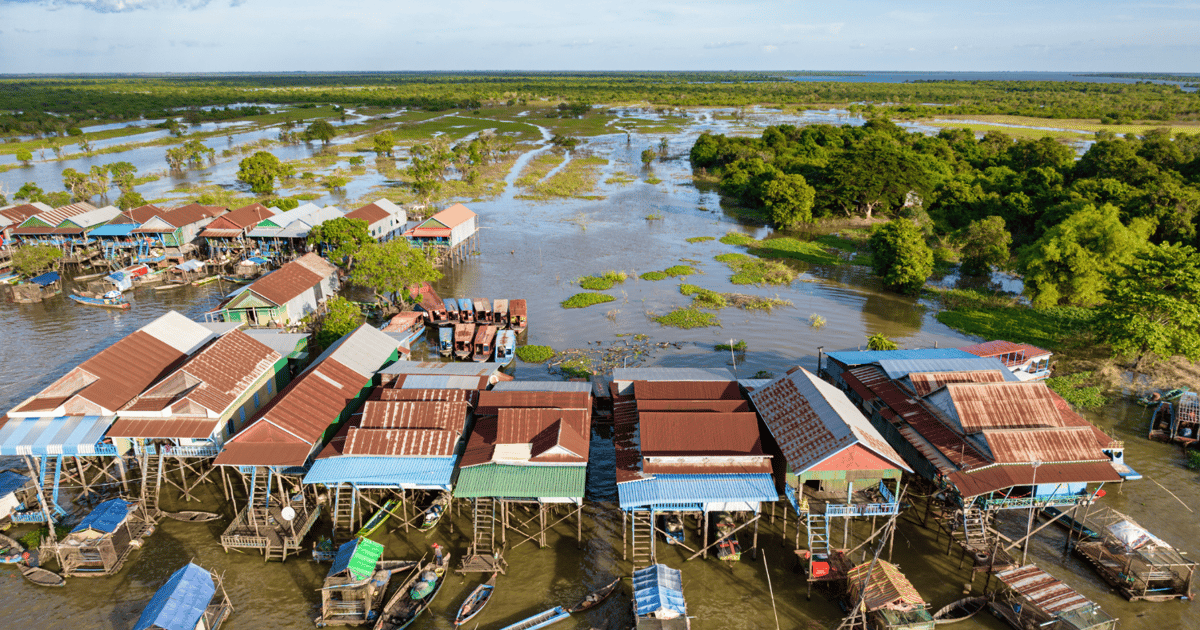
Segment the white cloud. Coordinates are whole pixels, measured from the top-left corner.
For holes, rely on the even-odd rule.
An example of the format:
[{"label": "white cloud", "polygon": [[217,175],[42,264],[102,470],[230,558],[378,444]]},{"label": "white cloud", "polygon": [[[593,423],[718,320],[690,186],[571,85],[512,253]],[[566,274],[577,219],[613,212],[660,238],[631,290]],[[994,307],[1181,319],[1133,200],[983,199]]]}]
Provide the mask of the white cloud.
[{"label": "white cloud", "polygon": [[704,44],[704,49],[711,49],[728,48],[745,46],[749,42],[741,41],[724,41],[722,42],[712,42]]},{"label": "white cloud", "polygon": [[[189,9],[199,9],[209,4],[210,0],[8,0],[8,2],[15,2],[46,5],[52,9],[56,9],[68,6],[77,6],[100,13],[119,13],[135,11],[141,9],[148,9],[164,7],[179,7]],[[239,6],[247,0],[232,0],[230,6]]]},{"label": "white cloud", "polygon": [[761,47],[761,48],[764,53],[772,53],[779,49],[774,45],[765,45]]}]

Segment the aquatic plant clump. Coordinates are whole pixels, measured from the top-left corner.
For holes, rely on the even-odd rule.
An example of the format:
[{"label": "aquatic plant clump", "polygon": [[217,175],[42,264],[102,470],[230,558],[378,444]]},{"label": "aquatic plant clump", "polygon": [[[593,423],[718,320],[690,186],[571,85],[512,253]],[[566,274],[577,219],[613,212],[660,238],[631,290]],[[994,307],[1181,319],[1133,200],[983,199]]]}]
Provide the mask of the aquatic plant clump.
[{"label": "aquatic plant clump", "polygon": [[715,240],[715,237],[709,236],[698,236],[696,237],[687,238],[686,241],[693,244]]},{"label": "aquatic plant clump", "polygon": [[1073,406],[1088,409],[1094,409],[1102,407],[1107,401],[1101,392],[1101,387],[1094,385],[1086,385],[1093,374],[1089,370],[1064,376],[1057,376],[1046,379],[1046,385]]},{"label": "aquatic plant clump", "polygon": [[556,353],[551,347],[538,345],[527,345],[516,348],[516,354],[520,360],[527,363],[542,363],[554,357]]},{"label": "aquatic plant clump", "polygon": [[586,358],[575,358],[564,362],[557,367],[562,373],[569,378],[590,378],[594,373],[591,363]]},{"label": "aquatic plant clump", "polygon": [[810,315],[809,319],[809,323],[810,327],[817,329],[823,328],[826,323],[826,318],[816,313]]},{"label": "aquatic plant clump", "polygon": [[686,329],[705,327],[721,327],[721,322],[714,314],[699,311],[694,308],[678,308],[665,315],[654,318],[656,322],[662,325]]},{"label": "aquatic plant clump", "polygon": [[639,277],[644,280],[653,281],[659,281],[667,279],[670,276],[660,271],[652,271],[641,274]]},{"label": "aquatic plant clump", "polygon": [[726,343],[718,344],[714,347],[716,351],[729,351],[744,352],[748,346],[744,340],[738,340],[737,342],[732,344]]},{"label": "aquatic plant clump", "polygon": [[759,241],[745,234],[734,232],[730,232],[719,239],[721,243],[739,246],[748,246],[746,247],[757,245]]},{"label": "aquatic plant clump", "polygon": [[688,265],[675,265],[664,270],[665,274],[672,277],[677,277],[693,275],[698,272],[695,268]]},{"label": "aquatic plant clump", "polygon": [[572,296],[560,304],[564,308],[584,308],[598,304],[614,301],[614,297],[610,295],[599,293],[581,293]]},{"label": "aquatic plant clump", "polygon": [[587,276],[579,278],[578,282],[581,288],[592,290],[607,290],[617,283],[624,283],[628,277],[628,273],[609,270],[598,276]]}]

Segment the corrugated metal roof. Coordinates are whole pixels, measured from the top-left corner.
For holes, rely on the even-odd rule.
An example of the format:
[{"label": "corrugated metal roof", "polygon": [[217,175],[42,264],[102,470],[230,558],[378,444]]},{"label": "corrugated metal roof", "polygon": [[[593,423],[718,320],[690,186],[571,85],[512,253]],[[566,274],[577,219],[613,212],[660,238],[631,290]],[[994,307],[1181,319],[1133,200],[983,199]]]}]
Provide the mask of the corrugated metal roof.
[{"label": "corrugated metal roof", "polygon": [[260,343],[270,348],[282,356],[287,356],[296,351],[300,344],[308,339],[308,335],[304,333],[289,333],[273,329],[249,328],[242,331]]},{"label": "corrugated metal roof", "polygon": [[403,381],[400,385],[401,389],[422,390],[438,389],[468,391],[479,390],[487,385],[486,377],[463,376],[457,375],[400,375]]},{"label": "corrugated metal roof", "polygon": [[478,392],[470,390],[452,389],[398,389],[387,387],[381,387],[373,390],[371,396],[371,400],[398,401],[432,401],[465,402],[473,406],[476,402]]},{"label": "corrugated metal roof", "polygon": [[740,387],[735,380],[726,381],[633,381],[634,397],[640,400],[743,400]]},{"label": "corrugated metal roof", "polygon": [[876,363],[885,360],[957,359],[975,359],[977,356],[955,348],[930,348],[926,349],[895,350],[885,351],[840,351],[824,353],[830,358],[847,367]]},{"label": "corrugated metal roof", "polygon": [[528,391],[533,392],[585,392],[589,393],[593,390],[591,383],[571,381],[522,381],[514,380],[495,384],[491,391],[500,392]]},{"label": "corrugated metal roof", "polygon": [[1035,565],[1032,564],[997,573],[996,577],[1040,610],[1050,615],[1054,615],[1095,605],[1095,604],[1069,586],[1050,575]]},{"label": "corrugated metal roof", "polygon": [[430,375],[451,375],[485,377],[489,377],[499,371],[502,366],[495,363],[455,362],[431,362],[399,361],[379,371],[383,374]]},{"label": "corrugated metal roof", "polygon": [[0,216],[4,217],[12,224],[18,224],[31,217],[54,209],[49,206],[40,202],[30,203],[0,208]]},{"label": "corrugated metal roof", "polygon": [[344,454],[354,456],[452,457],[460,435],[457,431],[438,429],[382,429],[350,427],[345,440]]},{"label": "corrugated metal roof", "polygon": [[748,401],[744,400],[646,400],[638,399],[637,404],[639,412],[654,411],[681,412],[700,412],[723,413],[750,412],[751,408]]},{"label": "corrugated metal roof", "polygon": [[751,400],[779,445],[793,471],[799,473],[806,471],[817,463],[855,443],[859,443],[903,470],[912,471],[900,456],[842,391],[802,368],[773,380],[771,384],[750,393]]},{"label": "corrugated metal roof", "polygon": [[44,287],[59,281],[61,278],[60,273],[52,271],[34,277],[29,280],[30,283],[37,284]]},{"label": "corrugated metal roof", "polygon": [[196,223],[219,216],[227,212],[228,208],[221,206],[206,206],[196,203],[186,205],[172,209],[163,214],[162,218],[172,225],[182,227]]},{"label": "corrugated metal roof", "polygon": [[59,417],[43,417],[9,418],[0,429],[0,455],[28,455],[39,456],[64,454],[69,455],[96,455],[96,447],[116,416],[63,416]]},{"label": "corrugated metal roof", "polygon": [[[496,444],[531,444],[544,431],[560,419],[574,431],[585,438],[590,436],[591,422],[590,414],[586,410],[574,409],[564,409],[503,408],[499,412],[496,423],[497,429]],[[586,448],[580,455],[586,459],[587,453]]]},{"label": "corrugated metal roof", "polygon": [[69,218],[98,209],[89,203],[85,202],[78,202],[39,213],[27,218],[26,221],[33,219],[51,227],[56,227]]},{"label": "corrugated metal roof", "polygon": [[377,222],[385,220],[391,216],[390,212],[375,204],[371,203],[360,207],[346,214],[345,217],[349,219],[358,219],[366,222],[369,227]]},{"label": "corrugated metal roof", "polygon": [[186,383],[177,384],[176,379],[169,377],[145,393],[141,398],[165,397],[178,400],[190,400],[220,415],[234,403],[249,392],[250,388],[282,358],[280,354],[239,330],[232,330],[187,360],[175,374],[187,375]]},{"label": "corrugated metal roof", "polygon": [[480,391],[476,411],[476,415],[497,415],[502,408],[534,408],[577,409],[591,410],[591,394],[590,389],[582,392],[506,391]]},{"label": "corrugated metal roof", "polygon": [[463,432],[470,405],[464,401],[396,401],[368,400],[363,407],[360,427],[367,428],[389,429],[393,428],[450,430],[459,433]]},{"label": "corrugated metal roof", "polygon": [[1099,448],[1093,433],[1088,427],[1065,427],[1030,430],[983,430],[983,437],[996,462],[1001,464],[1039,462],[1061,462],[1108,461],[1109,459]]},{"label": "corrugated metal roof", "polygon": [[582,499],[585,493],[586,475],[586,465],[526,465],[520,466],[491,464],[460,469],[453,496],[460,498],[492,497],[503,498],[565,498]]},{"label": "corrugated metal roof", "polygon": [[276,271],[257,280],[250,285],[250,290],[277,305],[283,305],[287,303],[336,273],[336,267],[326,262],[317,253],[310,253],[299,259],[289,262]]},{"label": "corrugated metal roof", "polygon": [[963,497],[968,498],[1003,490],[1016,486],[1029,486],[1035,482],[1039,485],[1050,485],[1076,483],[1118,482],[1122,479],[1109,461],[1097,462],[1069,463],[1048,463],[1037,467],[1035,474],[1033,465],[1024,464],[994,465],[948,474],[947,479],[956,486]]},{"label": "corrugated metal roof", "polygon": [[1063,422],[1046,385],[1041,382],[1006,383],[954,383],[946,385],[944,389],[930,395],[927,400],[960,425],[965,433],[975,433],[984,429],[1049,427],[1062,426]]},{"label": "corrugated metal roof", "polygon": [[[1016,343],[1000,340],[995,340],[959,348],[962,350],[983,357],[998,357],[1004,355],[1018,355],[1009,359],[1008,364],[1017,364],[1036,357],[1052,355],[1051,352],[1028,344]],[[1020,356],[1020,361],[1014,360]]]},{"label": "corrugated metal roof", "polygon": [[87,212],[76,215],[67,220],[66,222],[86,229],[108,222],[121,214],[120,210],[114,206],[110,205]]},{"label": "corrugated metal roof", "polygon": [[31,481],[30,477],[20,474],[12,470],[0,471],[0,498],[4,497],[19,490],[27,485]]},{"label": "corrugated metal roof", "polygon": [[738,463],[732,463],[725,461],[718,463],[690,463],[664,462],[654,459],[649,459],[642,462],[642,472],[648,475],[676,475],[717,474],[740,475],[769,474],[773,473],[770,459],[765,457],[756,460],[748,458]]},{"label": "corrugated metal roof", "polygon": [[319,211],[320,207],[311,203],[306,203],[298,207],[288,211],[278,212],[272,216],[267,218],[263,222],[269,223],[269,227],[285,227],[294,221],[303,219],[310,214]]},{"label": "corrugated metal roof", "polygon": [[635,569],[632,576],[633,594],[636,613],[639,617],[653,615],[657,617],[686,616],[687,610],[682,590],[682,572],[658,563],[641,569]]},{"label": "corrugated metal roof", "polygon": [[848,584],[851,591],[852,599],[857,600],[861,598],[867,611],[873,611],[885,608],[907,610],[918,607],[924,607],[926,603],[917,592],[911,583],[899,570],[896,566],[882,559],[877,559],[874,563],[864,562],[847,571]]},{"label": "corrugated metal roof", "polygon": [[355,581],[365,580],[374,573],[376,564],[383,554],[384,549],[383,545],[365,538],[358,537],[340,545],[327,576],[332,577],[345,572]]},{"label": "corrugated metal roof", "polygon": [[[953,383],[971,383],[1004,382],[1009,380],[1004,375],[1014,376],[1010,371],[1002,367],[998,370],[970,371],[909,373],[906,378],[908,387],[917,395],[924,397],[946,384]],[[844,375],[842,379],[849,381]]]},{"label": "corrugated metal roof", "polygon": [[[679,367],[670,368],[657,367],[653,368],[616,368],[613,372],[613,381],[629,382],[634,381],[731,381],[736,379],[732,371],[727,368],[701,368]],[[512,307],[510,303],[510,311]]]},{"label": "corrugated metal roof", "polygon": [[657,475],[652,478],[626,482],[617,484],[620,507],[626,509],[664,504],[728,502],[750,502],[777,501],[779,497],[772,475],[768,474],[752,475]]},{"label": "corrugated metal roof", "polygon": [[877,362],[890,379],[900,379],[911,373],[935,372],[1000,371],[1005,381],[1019,381],[998,359],[988,358],[970,357],[972,358],[942,359],[890,360],[881,360]]},{"label": "corrugated metal roof", "polygon": [[135,504],[118,498],[114,498],[99,504],[72,529],[71,533],[81,532],[89,529],[111,535],[125,521]]},{"label": "corrugated metal roof", "polygon": [[207,328],[177,312],[172,310],[139,329],[183,354],[191,354],[214,337],[213,332]]},{"label": "corrugated metal roof", "polygon": [[220,426],[221,422],[220,418],[183,418],[177,417],[161,419],[153,418],[122,417],[114,422],[105,434],[108,437],[178,439],[201,439],[210,437]]},{"label": "corrugated metal roof", "polygon": [[639,416],[640,428],[640,446],[643,457],[675,455],[688,456],[719,456],[762,455],[763,449],[756,414],[750,412],[740,413],[709,413],[641,412]]},{"label": "corrugated metal roof", "polygon": [[351,483],[359,486],[382,487],[415,486],[449,488],[455,465],[455,457],[403,457],[337,456],[315,460],[304,479],[304,484],[323,484],[332,486],[341,483]]},{"label": "corrugated metal roof", "polygon": [[117,224],[109,223],[98,227],[88,234],[93,237],[110,237],[127,236],[136,228],[141,225],[135,223]]},{"label": "corrugated metal roof", "polygon": [[770,383],[772,379],[738,379],[738,383],[744,388],[750,391],[765,386]]},{"label": "corrugated metal roof", "polygon": [[217,217],[198,235],[202,237],[226,235],[216,232],[232,232],[234,236],[240,234],[247,228],[275,215],[275,211],[256,202],[247,205]]},{"label": "corrugated metal roof", "polygon": [[216,586],[210,573],[190,561],[187,565],[175,572],[155,594],[143,610],[132,630],[148,630],[152,628],[166,630],[195,630],[216,592]]}]

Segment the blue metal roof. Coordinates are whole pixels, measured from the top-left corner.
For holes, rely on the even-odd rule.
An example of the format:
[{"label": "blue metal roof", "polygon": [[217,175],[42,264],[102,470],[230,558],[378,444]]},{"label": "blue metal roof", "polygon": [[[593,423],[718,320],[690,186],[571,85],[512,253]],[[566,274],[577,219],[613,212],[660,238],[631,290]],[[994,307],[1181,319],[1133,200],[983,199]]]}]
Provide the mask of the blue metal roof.
[{"label": "blue metal roof", "polygon": [[31,278],[29,282],[43,286],[47,286],[60,280],[60,274],[57,272],[50,272]]},{"label": "blue metal roof", "polygon": [[105,501],[92,510],[70,533],[74,533],[90,529],[106,533],[113,533],[129,514],[130,508],[134,504],[118,498]]},{"label": "blue metal roof", "polygon": [[30,478],[11,470],[0,471],[0,497],[6,496],[20,489],[30,482]]},{"label": "blue metal roof", "polygon": [[[370,577],[377,563],[383,552],[383,546],[376,542],[360,537],[356,537],[340,546],[327,576],[334,576],[349,569],[350,576],[356,581],[360,581]],[[363,553],[356,563],[354,559],[361,545]]]},{"label": "blue metal roof", "polygon": [[768,474],[720,474],[682,475],[662,474],[650,479],[625,482],[617,485],[620,507],[624,509],[655,506],[665,504],[725,502],[751,502],[776,501],[779,497],[772,476]]},{"label": "blue metal roof", "polygon": [[63,416],[50,417],[12,418],[0,428],[0,455],[31,455],[35,456],[58,455],[89,455],[104,454],[96,447],[116,416]]},{"label": "blue metal roof", "polygon": [[457,458],[366,456],[338,456],[315,460],[303,483],[332,485],[347,483],[363,486],[380,486],[384,487],[417,486],[428,488],[436,487],[449,490]]},{"label": "blue metal roof", "polygon": [[886,360],[954,359],[975,359],[977,356],[956,348],[930,348],[926,349],[879,351],[849,351],[827,352],[826,356],[848,366],[866,365]]},{"label": "blue metal roof", "polygon": [[94,237],[103,236],[111,237],[128,236],[132,231],[140,226],[140,224],[130,223],[122,224],[106,224],[90,231],[89,235]]},{"label": "blue metal roof", "polygon": [[987,358],[973,357],[942,359],[935,358],[919,359],[903,359],[881,360],[877,362],[887,375],[889,379],[900,379],[911,373],[937,372],[984,371],[999,370],[1005,375],[1005,380],[1016,381],[1020,380],[997,358]]},{"label": "blue metal roof", "polygon": [[189,564],[174,573],[168,580],[154,595],[135,624],[134,630],[146,630],[150,628],[160,628],[164,630],[195,630],[199,622],[216,591],[216,587],[209,572],[193,563]]},{"label": "blue metal roof", "polygon": [[681,571],[660,564],[656,564],[634,571],[632,578],[636,612],[639,617],[668,611],[686,616],[686,604],[682,591]]}]

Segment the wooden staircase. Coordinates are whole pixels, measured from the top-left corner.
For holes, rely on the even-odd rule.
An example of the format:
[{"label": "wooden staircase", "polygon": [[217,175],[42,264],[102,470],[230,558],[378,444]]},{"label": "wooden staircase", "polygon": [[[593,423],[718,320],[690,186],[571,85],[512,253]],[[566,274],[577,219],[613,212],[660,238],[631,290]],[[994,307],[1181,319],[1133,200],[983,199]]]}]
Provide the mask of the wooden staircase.
[{"label": "wooden staircase", "polygon": [[41,499],[55,518],[65,516],[66,512],[58,503],[59,483],[62,455],[52,456],[47,455],[42,458],[41,467],[41,480],[40,495]]},{"label": "wooden staircase", "polygon": [[339,483],[335,493],[333,515],[333,525],[335,537],[339,531],[352,531],[357,502],[355,498],[357,494],[353,486]]},{"label": "wooden staircase", "polygon": [[141,499],[148,515],[155,517],[160,513],[159,503],[163,474],[163,457],[161,453],[155,454],[145,453],[142,464]]},{"label": "wooden staircase", "polygon": [[987,531],[987,517],[985,512],[976,507],[972,506],[963,511],[963,533],[965,541],[968,546],[986,549],[990,546]]},{"label": "wooden staircase", "polygon": [[493,553],[495,549],[495,499],[488,497],[473,498],[473,554]]},{"label": "wooden staircase", "polygon": [[634,510],[630,512],[631,518],[631,542],[632,550],[631,557],[634,567],[648,566],[655,563],[653,515],[650,511]]},{"label": "wooden staircase", "polygon": [[808,511],[806,520],[807,540],[808,549],[814,554],[823,554],[827,555],[831,553],[831,549],[829,539],[828,522],[824,514],[813,511]]}]

